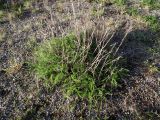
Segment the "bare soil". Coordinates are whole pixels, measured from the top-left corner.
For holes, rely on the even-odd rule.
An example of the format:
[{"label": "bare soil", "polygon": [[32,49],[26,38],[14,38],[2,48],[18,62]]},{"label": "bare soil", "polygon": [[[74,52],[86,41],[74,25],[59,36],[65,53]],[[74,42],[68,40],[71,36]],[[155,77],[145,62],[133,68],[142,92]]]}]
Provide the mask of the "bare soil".
[{"label": "bare soil", "polygon": [[[104,6],[96,3],[91,3],[83,1],[76,2],[56,2],[50,1],[47,7],[40,3],[41,10],[34,13],[26,12],[21,17],[17,17],[10,21],[4,21],[0,23],[0,30],[6,34],[0,42],[0,119],[3,120],[17,119],[28,120],[43,119],[47,120],[58,119],[62,120],[79,119],[98,119],[121,120],[128,119],[126,120],[151,119],[156,120],[160,119],[160,71],[153,72],[151,68],[144,64],[147,60],[155,68],[159,69],[160,59],[159,53],[154,55],[148,52],[148,49],[155,47],[155,40],[159,40],[160,33],[152,31],[145,23],[130,16],[122,12],[120,8],[113,4]],[[70,32],[86,29],[91,29],[96,26],[100,30],[110,29],[111,32],[116,32],[114,40],[118,42],[122,40],[126,32],[127,36],[118,54],[125,57],[126,59],[124,66],[130,70],[128,77],[122,79],[120,85],[117,89],[113,89],[112,94],[107,95],[105,102],[101,103],[103,108],[89,110],[85,101],[79,101],[71,111],[69,108],[69,103],[74,103],[74,97],[69,100],[64,99],[58,87],[54,90],[50,90],[44,86],[42,81],[36,77],[34,73],[30,69],[29,64],[32,60],[34,50],[36,46],[53,37],[63,36]],[[100,9],[104,7],[104,13],[101,15],[93,15],[93,9]],[[157,17],[160,17],[159,10],[155,11],[150,11],[145,13],[157,15]]]}]

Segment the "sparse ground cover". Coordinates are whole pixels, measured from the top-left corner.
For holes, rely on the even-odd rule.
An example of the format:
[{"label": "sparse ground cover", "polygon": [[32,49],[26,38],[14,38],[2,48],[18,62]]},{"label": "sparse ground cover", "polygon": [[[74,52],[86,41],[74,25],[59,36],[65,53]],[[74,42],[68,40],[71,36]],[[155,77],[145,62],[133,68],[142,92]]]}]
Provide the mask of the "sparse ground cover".
[{"label": "sparse ground cover", "polygon": [[159,6],[160,2],[157,0],[144,0],[140,1],[118,0],[111,1],[107,0],[58,1],[47,0],[45,1],[33,1],[27,0],[23,2],[5,1],[0,3],[0,13],[0,119],[22,119],[26,120],[33,119],[115,119],[119,120],[124,119],[145,119],[160,119],[160,97],[159,93],[160,81],[160,48],[160,35]]}]

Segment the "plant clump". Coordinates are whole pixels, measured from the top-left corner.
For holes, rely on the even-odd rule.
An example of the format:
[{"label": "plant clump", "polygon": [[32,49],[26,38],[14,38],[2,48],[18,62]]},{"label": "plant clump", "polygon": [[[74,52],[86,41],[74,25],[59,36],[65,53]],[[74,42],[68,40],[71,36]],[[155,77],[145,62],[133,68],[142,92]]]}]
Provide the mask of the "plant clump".
[{"label": "plant clump", "polygon": [[94,100],[102,100],[110,89],[118,86],[118,81],[124,74],[125,69],[124,69],[118,65],[120,58],[115,56],[114,53],[115,49],[115,45],[111,44],[111,40],[112,36],[110,36],[110,39],[106,39],[104,34],[102,39],[98,39],[94,33],[85,32],[78,35],[72,34],[59,38],[54,38],[41,45],[36,49],[35,53],[34,62],[33,66],[35,71],[39,77],[39,78],[43,79],[47,86],[54,87],[59,86],[64,94],[64,96],[69,98],[73,95],[79,96],[78,97],[83,100],[87,100],[90,103],[94,102]]}]

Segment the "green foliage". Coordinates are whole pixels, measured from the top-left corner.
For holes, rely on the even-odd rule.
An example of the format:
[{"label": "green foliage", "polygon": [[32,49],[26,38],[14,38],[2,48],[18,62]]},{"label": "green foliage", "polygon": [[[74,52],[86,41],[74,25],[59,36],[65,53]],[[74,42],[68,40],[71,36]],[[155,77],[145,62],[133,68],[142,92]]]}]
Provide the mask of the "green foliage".
[{"label": "green foliage", "polygon": [[0,11],[0,20],[4,15],[3,11]]},{"label": "green foliage", "polygon": [[151,8],[160,8],[160,2],[157,0],[142,0],[142,5],[149,6]]},{"label": "green foliage", "polygon": [[142,4],[145,5],[151,6],[155,4],[156,2],[157,4],[157,0],[142,0]]},{"label": "green foliage", "polygon": [[108,0],[87,0],[88,2],[92,2],[103,3],[107,1]]},{"label": "green foliage", "polygon": [[[92,44],[88,46],[87,50],[86,47],[87,42],[83,40],[85,40],[85,34],[81,34],[80,37],[76,37],[76,36],[72,34],[62,38],[55,38],[49,41],[48,41],[39,47],[37,49],[35,53],[35,57],[33,66],[35,71],[40,78],[43,79],[47,86],[54,87],[58,85],[61,87],[64,94],[64,96],[69,98],[70,96],[75,95],[82,99],[86,99],[91,104],[94,100],[98,100],[104,98],[107,91],[106,87],[108,86],[113,87],[117,87],[118,85],[118,81],[123,74],[125,73],[124,70],[117,65],[119,58],[115,59],[108,51],[108,60],[107,58],[103,65],[103,62],[95,65],[97,66],[92,67],[90,66],[94,65],[96,59],[99,52],[96,53],[97,44],[96,44],[92,40]],[[105,57],[106,54],[102,54],[103,58]]]},{"label": "green foliage", "polygon": [[136,8],[132,7],[130,7],[127,9],[127,13],[132,16],[136,16],[140,13],[139,12]]},{"label": "green foliage", "polygon": [[127,0],[115,0],[114,2],[118,5],[120,5],[121,6],[126,4],[127,2]]},{"label": "green foliage", "polygon": [[[9,1],[8,2],[6,1],[0,1],[0,10],[1,12],[5,12],[7,14],[8,13],[13,15],[11,16],[21,16],[24,12],[26,10],[31,10],[31,4],[35,2],[32,0],[26,0],[22,1],[18,0],[13,2]],[[4,15],[5,17],[7,16],[5,15]],[[0,17],[1,19],[1,14]]]},{"label": "green foliage", "polygon": [[159,31],[160,29],[160,23],[157,17],[155,16],[150,15],[148,16],[141,15],[137,9],[133,7],[128,7],[126,10],[129,15],[134,16],[139,16],[143,21],[147,22],[150,28],[154,31]]},{"label": "green foliage", "polygon": [[156,2],[158,1],[156,0],[142,0],[142,3],[145,4],[150,5],[155,3]]},{"label": "green foliage", "polygon": [[158,31],[160,28],[160,23],[157,17],[153,16],[144,16],[143,18],[147,23],[148,21],[149,26],[155,31]]}]

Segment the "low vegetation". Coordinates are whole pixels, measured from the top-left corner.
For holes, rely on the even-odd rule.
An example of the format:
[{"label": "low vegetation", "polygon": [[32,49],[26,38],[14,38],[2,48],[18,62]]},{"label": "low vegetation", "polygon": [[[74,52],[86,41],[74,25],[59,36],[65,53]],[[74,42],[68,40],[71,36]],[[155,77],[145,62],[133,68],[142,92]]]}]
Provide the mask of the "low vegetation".
[{"label": "low vegetation", "polygon": [[160,4],[159,0],[78,0],[60,0],[56,1],[48,0],[5,0],[0,2],[0,93],[0,100],[2,104],[0,106],[0,119],[20,119],[24,120],[35,119],[105,119],[113,120],[115,119],[133,120],[160,119],[159,110],[159,103],[160,99],[159,95],[160,51],[160,16],[159,12]]},{"label": "low vegetation", "polygon": [[120,58],[115,56],[115,45],[109,47],[109,39],[104,38],[100,40],[101,39],[94,38],[97,36],[90,36],[94,34],[93,33],[89,35],[86,33],[82,33],[78,36],[73,34],[60,38],[54,38],[49,41],[38,47],[35,53],[35,58],[34,69],[38,76],[43,79],[47,86],[53,86],[51,87],[60,86],[63,92],[65,97],[70,98],[71,95],[75,95],[84,100],[85,99],[90,103],[100,100],[104,99],[107,93],[113,90],[111,89],[118,86],[118,82],[122,76],[126,74],[126,70],[122,68],[118,65]]}]

